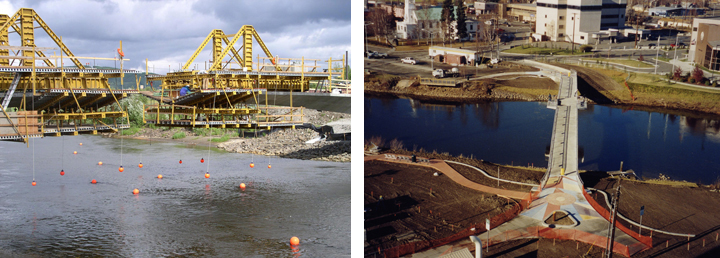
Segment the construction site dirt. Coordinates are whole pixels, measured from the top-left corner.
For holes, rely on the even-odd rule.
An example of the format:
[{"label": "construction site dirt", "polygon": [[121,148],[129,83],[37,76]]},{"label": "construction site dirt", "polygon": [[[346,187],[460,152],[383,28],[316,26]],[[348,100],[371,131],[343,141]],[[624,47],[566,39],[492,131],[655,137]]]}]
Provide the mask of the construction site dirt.
[{"label": "construction site dirt", "polygon": [[[506,199],[463,187],[442,175],[432,176],[436,171],[426,167],[377,161],[365,162],[365,201],[366,255],[410,242],[444,238],[462,230],[463,226],[483,223],[485,219],[510,209]],[[619,213],[636,222],[640,221],[640,207],[645,205],[645,210],[642,225],[653,229],[692,235],[695,237],[673,236],[643,228],[642,235],[653,237],[653,247],[632,257],[715,257],[720,251],[720,195],[716,185],[703,185],[691,187],[622,180]],[[601,257],[605,249],[580,242],[548,239],[519,239],[491,245],[489,249],[488,257],[571,257],[576,256]],[[608,178],[606,172],[594,171],[580,174],[586,185],[613,194],[618,178]],[[501,167],[501,177],[529,183],[542,177],[542,170],[516,167]],[[475,159],[452,157],[440,154],[400,151],[404,154],[413,153],[419,156],[459,161],[479,165],[486,172],[490,173],[496,165]],[[497,188],[497,181],[479,178],[485,175],[460,168],[459,172],[471,181]],[[458,241],[438,248],[438,252],[448,253],[464,248],[474,251],[474,245],[468,241]],[[605,196],[596,191],[591,194],[601,205],[606,206]],[[633,230],[640,230],[637,226],[619,218],[620,223]],[[505,183],[500,188],[511,189]]]}]

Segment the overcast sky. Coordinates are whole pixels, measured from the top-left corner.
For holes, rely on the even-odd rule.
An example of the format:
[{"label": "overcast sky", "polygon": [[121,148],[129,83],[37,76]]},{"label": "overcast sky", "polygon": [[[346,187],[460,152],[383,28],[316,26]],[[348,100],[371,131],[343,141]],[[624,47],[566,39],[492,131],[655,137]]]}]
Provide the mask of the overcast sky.
[{"label": "overcast sky", "polygon": [[[169,64],[174,69],[185,63],[213,29],[221,29],[227,34],[234,34],[244,25],[253,25],[272,54],[279,57],[329,59],[340,58],[351,46],[350,0],[180,0],[176,1],[154,0],[39,0],[35,1],[15,0],[0,0],[0,12],[12,16],[21,8],[33,8],[56,34],[63,37],[63,41],[75,56],[114,57],[121,39],[126,59],[125,67],[145,71],[144,61],[147,57],[157,73],[167,73]],[[57,47],[41,29],[36,29],[36,46],[41,47]],[[202,62],[210,59],[210,43],[195,61],[203,69]],[[10,34],[10,45],[20,45],[19,38]],[[253,53],[254,58],[265,55],[257,45]],[[114,66],[114,61],[97,61],[97,65]],[[92,60],[80,60],[84,63]]]}]

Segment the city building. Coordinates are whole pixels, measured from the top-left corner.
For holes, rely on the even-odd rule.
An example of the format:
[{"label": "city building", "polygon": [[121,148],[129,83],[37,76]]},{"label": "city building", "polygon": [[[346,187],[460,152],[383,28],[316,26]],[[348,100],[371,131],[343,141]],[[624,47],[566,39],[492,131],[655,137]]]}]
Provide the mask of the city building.
[{"label": "city building", "polygon": [[429,56],[436,61],[453,65],[470,65],[474,63],[477,59],[477,52],[472,50],[465,49],[444,47],[438,46],[430,46],[428,52],[429,50]]},{"label": "city building", "polygon": [[538,0],[536,4],[537,5],[536,22],[536,30],[533,36],[536,40],[567,41],[582,44],[588,44],[602,37],[612,35],[612,33],[625,28],[625,11],[627,4],[626,0]]},{"label": "city building", "polygon": [[537,8],[536,4],[520,4],[515,3],[511,4],[506,4],[504,15],[516,21],[532,22],[536,21]]},{"label": "city building", "polygon": [[691,37],[691,41],[688,56],[694,63],[712,70],[720,70],[720,62],[718,62],[718,54],[720,54],[720,18],[708,18],[704,19],[696,18],[693,22]]}]

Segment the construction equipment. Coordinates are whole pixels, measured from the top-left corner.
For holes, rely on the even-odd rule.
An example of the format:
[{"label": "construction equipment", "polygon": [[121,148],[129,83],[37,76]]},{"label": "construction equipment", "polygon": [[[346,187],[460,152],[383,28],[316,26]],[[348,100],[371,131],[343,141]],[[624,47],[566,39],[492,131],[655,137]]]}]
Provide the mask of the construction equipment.
[{"label": "construction equipment", "polygon": [[[119,100],[138,91],[110,89],[109,78],[122,78],[125,73],[137,73],[136,71],[117,69],[86,69],[78,59],[107,59],[109,58],[76,57],[70,50],[33,9],[23,8],[11,16],[0,14],[0,95],[3,99],[2,108],[4,118],[0,117],[0,140],[27,141],[28,138],[50,135],[59,136],[63,133],[77,134],[81,132],[115,131],[128,127],[126,112],[120,107]],[[59,48],[36,47],[35,43],[36,37],[36,28],[41,28]],[[11,45],[8,36],[10,32],[18,34],[21,41],[19,45]],[[46,56],[43,50],[52,50],[60,48],[60,56]],[[70,59],[74,66],[64,67],[64,59]],[[44,65],[38,66],[35,60],[42,60]],[[53,63],[52,59],[59,59],[59,62]],[[11,131],[2,127],[13,127]]]},{"label": "construction equipment", "polygon": [[[303,123],[303,107],[292,107],[292,100],[289,108],[269,107],[268,92],[281,91],[298,92],[308,91],[311,80],[319,85],[321,81],[330,81],[337,77],[344,79],[344,66],[333,67],[334,62],[344,62],[345,58],[324,60],[316,59],[274,57],[266,46],[253,26],[244,25],[237,33],[228,35],[221,30],[212,30],[180,70],[170,72],[163,76],[149,76],[148,80],[162,80],[160,96],[153,96],[160,104],[145,107],[144,118],[146,123],[165,126],[192,127],[248,128],[253,127],[294,127]],[[205,70],[193,69],[193,63],[206,46],[212,41],[211,60],[205,64]],[[258,43],[266,57],[258,56],[253,63],[253,42]],[[258,105],[258,98],[265,98],[265,107]],[[239,42],[240,48],[234,47]],[[233,64],[239,65],[233,69]]]}]

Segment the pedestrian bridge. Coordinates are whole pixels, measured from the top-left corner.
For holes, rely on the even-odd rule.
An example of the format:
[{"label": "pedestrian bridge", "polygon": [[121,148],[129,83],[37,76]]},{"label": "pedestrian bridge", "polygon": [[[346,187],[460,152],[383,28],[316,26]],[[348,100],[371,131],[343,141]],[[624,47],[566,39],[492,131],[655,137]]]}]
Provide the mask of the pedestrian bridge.
[{"label": "pedestrian bridge", "polygon": [[523,238],[550,238],[580,241],[607,249],[610,245],[615,252],[627,256],[652,247],[651,237],[640,235],[616,222],[617,230],[613,239],[614,243],[610,244],[610,212],[596,202],[586,191],[578,170],[578,109],[585,108],[585,99],[577,95],[577,72],[536,62],[529,63],[556,76],[559,82],[559,94],[548,101],[548,108],[555,109],[548,168],[542,180],[539,188],[534,188],[529,200],[523,200],[524,210],[515,218],[478,236],[482,240],[488,239],[485,245]]}]

